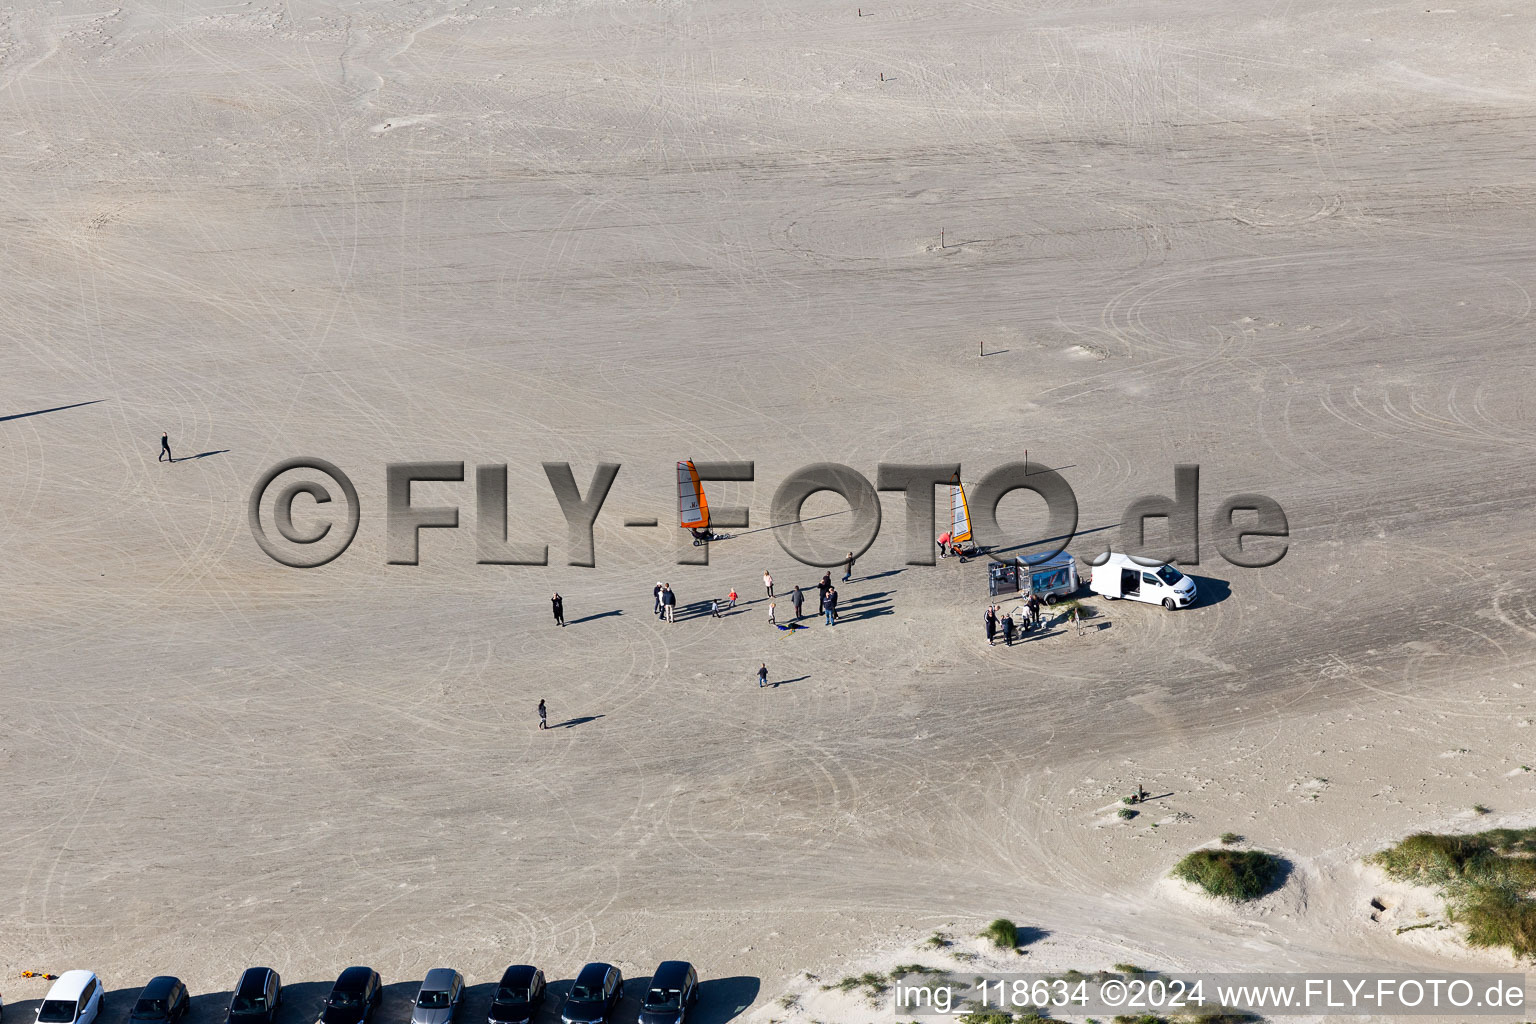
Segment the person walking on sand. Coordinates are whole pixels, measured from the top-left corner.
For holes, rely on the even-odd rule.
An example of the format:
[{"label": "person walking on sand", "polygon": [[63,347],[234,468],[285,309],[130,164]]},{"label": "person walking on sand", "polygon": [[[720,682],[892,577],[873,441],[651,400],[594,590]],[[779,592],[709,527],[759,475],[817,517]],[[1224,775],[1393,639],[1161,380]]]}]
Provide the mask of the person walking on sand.
[{"label": "person walking on sand", "polygon": [[563,610],[563,599],[559,593],[555,592],[552,598],[552,605],[554,620],[560,626],[564,628],[565,624]]},{"label": "person walking on sand", "polygon": [[767,685],[768,671],[764,662],[756,672],[759,688],[763,688]]},{"label": "person walking on sand", "polygon": [[1014,635],[1014,620],[1012,614],[1005,614],[1002,618],[1002,630],[1005,646],[1010,647],[1012,646]]},{"label": "person walking on sand", "polygon": [[827,592],[831,587],[830,573],[826,573],[817,585],[819,592],[819,607],[824,609],[826,596]]},{"label": "person walking on sand", "polygon": [[793,589],[790,596],[791,603],[794,610],[794,617],[797,622],[802,617],[804,596],[800,588],[797,584]]},{"label": "person walking on sand", "polygon": [[719,607],[720,603],[718,599],[711,599],[710,608],[711,616],[717,618],[721,618]]},{"label": "person walking on sand", "polygon": [[1038,627],[1040,623],[1040,616],[1041,602],[1038,596],[1032,593],[1026,602],[1028,627],[1032,630]]},{"label": "person walking on sand", "polygon": [[653,611],[659,619],[662,614],[662,599],[663,583],[658,581],[653,589],[653,596],[654,602]]},{"label": "person walking on sand", "polygon": [[938,539],[939,555],[941,559],[947,558],[949,553],[948,549],[951,537],[950,532],[945,532],[940,535]]},{"label": "person walking on sand", "polygon": [[768,608],[768,619],[770,624],[777,625],[776,616],[776,604],[774,601],[770,601]]},{"label": "person walking on sand", "polygon": [[846,557],[845,564],[845,573],[841,581],[846,582],[851,581],[851,576],[855,563],[855,557],[853,552],[849,551]]},{"label": "person walking on sand", "polygon": [[538,705],[537,710],[539,718],[539,729],[544,730],[549,728],[547,720],[547,710],[545,700],[541,698]]},{"label": "person walking on sand", "polygon": [[995,634],[997,626],[997,610],[995,605],[990,605],[986,611],[984,618],[985,633],[989,646],[995,646]]},{"label": "person walking on sand", "polygon": [[174,462],[168,440],[168,434],[162,431],[161,448],[157,461],[165,461]]},{"label": "person walking on sand", "polygon": [[734,610],[739,596],[733,587],[728,594],[728,608]]},{"label": "person walking on sand", "polygon": [[675,610],[676,600],[675,593],[671,590],[668,584],[663,590],[662,594],[664,609],[665,620],[670,624],[675,622]]},{"label": "person walking on sand", "polygon": [[763,581],[766,591],[767,597],[772,598],[775,596],[774,591],[774,583],[770,572],[766,569],[763,575]]},{"label": "person walking on sand", "polygon": [[836,609],[838,598],[838,594],[834,586],[828,590],[825,598],[826,610],[826,625],[836,625]]}]

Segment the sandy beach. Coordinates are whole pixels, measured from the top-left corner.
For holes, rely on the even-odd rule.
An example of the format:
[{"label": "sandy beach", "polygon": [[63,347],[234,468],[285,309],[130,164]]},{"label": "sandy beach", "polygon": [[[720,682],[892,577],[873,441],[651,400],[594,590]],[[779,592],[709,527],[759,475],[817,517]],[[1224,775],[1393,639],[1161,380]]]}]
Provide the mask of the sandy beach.
[{"label": "sandy beach", "polygon": [[[0,7],[0,540],[8,587],[0,641],[0,993],[15,1024],[48,989],[19,971],[97,970],[114,1024],[150,975],[177,974],[195,993],[195,1024],[215,1024],[241,968],[281,970],[299,1024],[347,964],[377,967],[396,1023],[428,967],[464,970],[476,1014],[507,963],[538,963],[555,981],[600,958],[641,979],[663,958],[691,959],[707,983],[699,1023],[897,1021],[893,1009],[821,985],[915,959],[936,930],[995,970],[1512,970],[1510,955],[1469,949],[1436,919],[1436,901],[1382,877],[1361,858],[1412,832],[1535,825],[1536,352],[1531,345],[1536,24],[1511,0],[1458,6],[1001,3],[648,2],[64,0]],[[1114,545],[1128,503],[1172,491],[1175,464],[1201,466],[1199,604],[1187,611],[1096,599],[1085,635],[1058,625],[1008,649],[985,644],[986,560],[908,565],[901,494],[882,493],[882,528],[844,585],[838,625],[773,630],[759,579],[771,568],[780,594],[820,579],[763,529],[712,545],[704,567],[675,525],[675,461],[752,460],[756,479],[710,489],[766,528],[778,483],[809,464],[959,463],[968,484],[1027,451],[1077,494],[1080,559]],[[289,569],[261,553],[246,519],[252,484],[296,455],[328,459],[355,481],[362,516],[354,543],[323,568]],[[1282,890],[1242,908],[1215,903],[1167,880],[1174,862],[1230,831],[1293,865]],[[466,480],[415,484],[414,504],[458,507],[460,528],[421,531],[419,565],[387,564],[386,466],[463,461]],[[1284,507],[1291,537],[1277,565],[1240,569],[1217,554],[1210,520],[1225,497],[1251,491]],[[477,564],[474,466],[507,464],[510,536],[550,548],[547,567]],[[583,490],[601,461],[622,465],[594,529],[595,567],[577,567],[544,462],[566,462]],[[998,509],[1010,538],[1041,539],[1044,507],[1020,491]],[[996,916],[1035,930],[1025,952],[1000,957],[973,938]],[[842,550],[847,519],[807,525],[818,545]],[[651,614],[656,580],[680,596],[675,624]],[[1128,822],[1115,813],[1138,784],[1156,797]],[[743,599],[719,620],[706,607],[734,587]],[[847,507],[822,493],[805,516]]]}]

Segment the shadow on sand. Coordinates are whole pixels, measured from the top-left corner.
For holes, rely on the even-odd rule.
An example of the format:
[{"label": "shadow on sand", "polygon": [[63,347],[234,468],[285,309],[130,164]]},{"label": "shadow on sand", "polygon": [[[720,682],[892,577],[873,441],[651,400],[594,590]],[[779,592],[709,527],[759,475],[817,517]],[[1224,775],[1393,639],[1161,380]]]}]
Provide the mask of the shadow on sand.
[{"label": "shadow on sand", "polygon": [[106,400],[92,400],[84,402],[15,414],[0,416],[0,422],[5,422],[13,420],[86,406],[99,403]]}]

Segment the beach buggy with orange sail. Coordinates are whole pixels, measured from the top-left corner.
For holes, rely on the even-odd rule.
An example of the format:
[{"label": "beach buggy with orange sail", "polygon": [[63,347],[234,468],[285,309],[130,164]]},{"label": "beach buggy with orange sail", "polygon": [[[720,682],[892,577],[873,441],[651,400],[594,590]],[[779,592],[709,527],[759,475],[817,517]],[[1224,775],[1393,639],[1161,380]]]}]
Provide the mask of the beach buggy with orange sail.
[{"label": "beach buggy with orange sail", "polygon": [[677,462],[678,480],[678,498],[680,527],[690,531],[694,546],[700,546],[708,542],[729,539],[729,535],[717,533],[711,529],[708,503],[694,461]]}]

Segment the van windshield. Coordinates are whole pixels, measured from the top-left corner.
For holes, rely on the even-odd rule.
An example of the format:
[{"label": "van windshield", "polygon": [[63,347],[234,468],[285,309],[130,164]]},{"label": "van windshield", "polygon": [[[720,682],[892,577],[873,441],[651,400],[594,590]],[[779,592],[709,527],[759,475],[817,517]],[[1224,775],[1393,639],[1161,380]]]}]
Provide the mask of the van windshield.
[{"label": "van windshield", "polygon": [[1156,570],[1156,575],[1161,579],[1163,583],[1170,586],[1175,585],[1185,577],[1177,570],[1168,565],[1163,565]]},{"label": "van windshield", "polygon": [[74,1020],[77,1007],[76,1001],[56,1000],[45,1000],[41,1005],[37,1018],[40,1024],[68,1024]]},{"label": "van windshield", "polygon": [[681,1009],[681,991],[674,989],[651,988],[644,999],[643,1008],[648,1011],[667,1011]]}]

